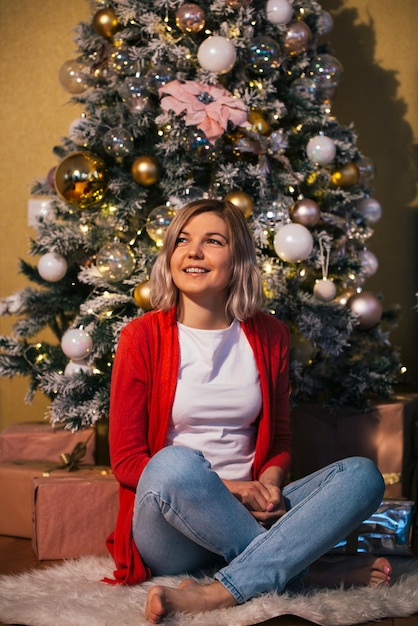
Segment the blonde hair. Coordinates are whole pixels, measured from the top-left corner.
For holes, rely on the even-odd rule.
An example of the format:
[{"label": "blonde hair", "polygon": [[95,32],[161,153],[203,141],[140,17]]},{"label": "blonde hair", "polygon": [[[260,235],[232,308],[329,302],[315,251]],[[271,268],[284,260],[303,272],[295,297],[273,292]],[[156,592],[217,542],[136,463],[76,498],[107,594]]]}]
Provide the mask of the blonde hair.
[{"label": "blonde hair", "polygon": [[231,256],[231,277],[226,305],[226,313],[241,321],[250,317],[260,308],[263,298],[261,275],[258,267],[254,243],[242,212],[235,206],[227,201],[211,199],[201,199],[189,203],[179,210],[167,229],[162,247],[151,272],[150,283],[150,301],[153,308],[167,311],[178,304],[179,298],[179,291],[172,279],[170,268],[170,261],[180,233],[184,230],[185,225],[195,216],[207,212],[213,212],[223,219],[228,227],[230,236]]}]

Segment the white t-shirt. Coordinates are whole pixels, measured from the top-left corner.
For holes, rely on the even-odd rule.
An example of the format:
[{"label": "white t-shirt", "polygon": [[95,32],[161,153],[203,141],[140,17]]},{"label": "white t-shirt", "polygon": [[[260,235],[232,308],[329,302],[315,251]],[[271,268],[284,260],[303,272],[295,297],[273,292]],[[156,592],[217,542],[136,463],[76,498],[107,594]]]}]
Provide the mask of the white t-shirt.
[{"label": "white t-shirt", "polygon": [[167,439],[168,444],[181,445],[200,450],[222,479],[250,480],[255,446],[255,422],[261,410],[261,395],[258,371],[252,350],[238,321],[234,320],[229,328],[220,330],[204,330],[191,328],[179,323],[180,363],[177,387]]}]

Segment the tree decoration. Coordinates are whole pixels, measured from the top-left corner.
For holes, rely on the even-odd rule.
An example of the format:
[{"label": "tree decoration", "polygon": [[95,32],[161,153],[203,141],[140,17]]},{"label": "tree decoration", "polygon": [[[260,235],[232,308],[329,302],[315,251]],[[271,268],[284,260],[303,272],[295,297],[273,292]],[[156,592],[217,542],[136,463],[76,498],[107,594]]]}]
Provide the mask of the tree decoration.
[{"label": "tree decoration", "polygon": [[82,94],[90,87],[92,83],[88,66],[76,60],[68,60],[60,68],[58,76],[61,86],[69,93],[75,95]]},{"label": "tree decoration", "polygon": [[140,76],[127,76],[119,89],[119,94],[126,104],[130,112],[136,114],[142,113],[150,107],[150,94],[148,88],[147,81]]},{"label": "tree decoration", "polygon": [[129,247],[116,241],[102,247],[98,253],[96,259],[96,266],[102,277],[110,283],[118,283],[130,277],[135,267],[136,262],[134,254]]},{"label": "tree decoration", "polygon": [[382,207],[380,203],[375,198],[367,197],[359,201],[356,205],[356,209],[366,218],[367,222],[373,224],[380,220],[382,215]]},{"label": "tree decoration", "polygon": [[70,360],[67,364],[63,373],[67,376],[73,376],[80,372],[92,373],[92,369],[90,365],[84,359],[80,360]]},{"label": "tree decoration", "polygon": [[310,65],[308,71],[308,76],[314,81],[316,89],[316,95],[321,101],[328,102],[334,99],[336,95],[338,87],[343,77],[343,67],[340,61],[332,55],[326,53],[315,56]]},{"label": "tree decoration", "polygon": [[281,66],[281,52],[279,44],[273,39],[267,36],[259,36],[254,39],[249,49],[249,68],[251,72],[257,75],[262,75],[267,76],[271,74]]},{"label": "tree decoration", "polygon": [[347,302],[347,306],[349,307],[356,318],[358,327],[363,330],[367,330],[373,328],[380,322],[383,309],[381,302],[374,294],[366,291],[363,291],[350,297]]},{"label": "tree decoration", "polygon": [[176,213],[175,208],[165,205],[157,207],[151,211],[148,217],[146,227],[147,234],[155,243],[160,248],[162,245],[165,233]]},{"label": "tree decoration", "polygon": [[243,214],[245,218],[249,218],[253,214],[254,203],[252,199],[246,192],[239,190],[229,192],[224,199],[230,202],[239,208]]},{"label": "tree decoration", "polygon": [[152,309],[150,302],[150,290],[149,281],[147,280],[140,283],[135,287],[133,295],[134,295],[134,299],[138,307],[140,307],[144,311],[148,311]]},{"label": "tree decoration", "polygon": [[230,71],[234,66],[236,59],[236,50],[234,45],[231,40],[221,36],[211,36],[204,40],[200,45],[198,49],[198,60],[202,68],[218,74],[224,74]]},{"label": "tree decoration", "polygon": [[198,33],[205,27],[205,11],[197,4],[189,3],[181,5],[177,10],[176,15],[176,25],[181,31],[189,33]]},{"label": "tree decoration", "polygon": [[40,275],[43,279],[49,282],[56,282],[62,279],[66,275],[68,267],[66,259],[61,255],[55,252],[48,252],[39,259],[37,267]]},{"label": "tree decoration", "polygon": [[292,6],[288,0],[268,0],[266,6],[266,13],[267,19],[271,22],[275,24],[288,24],[291,20],[293,16],[294,11]]},{"label": "tree decoration", "polygon": [[107,191],[108,179],[108,172],[104,161],[89,151],[81,151],[70,154],[62,159],[55,171],[54,184],[57,193],[59,197],[80,209],[84,209],[91,208],[103,199]]},{"label": "tree decoration", "polygon": [[326,302],[333,300],[337,294],[337,289],[333,281],[328,278],[330,253],[331,251],[331,238],[323,231],[318,237],[320,248],[319,259],[320,259],[322,274],[322,278],[316,281],[314,287],[313,291],[315,298],[321,301]]},{"label": "tree decoration", "polygon": [[61,347],[63,352],[69,359],[78,361],[86,359],[91,352],[93,347],[93,342],[91,336],[83,328],[73,328],[66,331],[63,335],[61,341]]},{"label": "tree decoration", "polygon": [[214,143],[226,130],[229,122],[235,126],[244,126],[247,121],[247,109],[244,103],[238,98],[234,97],[223,87],[219,84],[215,85],[206,85],[192,81],[181,82],[176,80],[169,83],[159,90],[160,95],[165,94],[160,103],[163,110],[172,111],[177,115],[185,114],[185,122],[186,126],[192,125],[203,131],[210,142]]},{"label": "tree decoration", "polygon": [[271,131],[271,126],[267,119],[263,115],[262,113],[256,110],[253,110],[248,113],[248,122],[250,125],[252,131],[262,135],[269,135]]},{"label": "tree decoration", "polygon": [[106,7],[99,10],[94,14],[92,25],[96,32],[100,35],[106,38],[111,38],[120,30],[121,26],[118,20],[118,18],[114,10],[110,7]]},{"label": "tree decoration", "polygon": [[131,167],[132,176],[135,181],[143,186],[147,187],[155,184],[160,180],[161,170],[160,164],[157,158],[151,155],[145,155],[136,158]]},{"label": "tree decoration", "polygon": [[108,153],[114,157],[125,157],[130,155],[134,149],[134,140],[132,136],[125,128],[116,127],[108,130],[103,137],[103,146]]},{"label": "tree decoration", "polygon": [[295,55],[306,51],[312,39],[312,31],[306,23],[300,20],[295,20],[290,22],[284,39],[283,48],[286,54]]},{"label": "tree decoration", "polygon": [[360,178],[360,173],[358,168],[356,164],[352,162],[347,163],[342,165],[339,169],[334,171],[331,177],[333,183],[337,186],[343,188],[347,188],[357,184]]},{"label": "tree decoration", "polygon": [[274,248],[278,257],[284,261],[291,263],[297,263],[308,258],[312,251],[313,247],[313,237],[309,230],[300,224],[294,223],[290,223],[283,226],[279,227],[274,237]]},{"label": "tree decoration", "polygon": [[320,165],[325,165],[329,164],[334,160],[336,153],[336,147],[332,139],[324,135],[318,135],[311,138],[308,143],[306,149],[307,154],[311,161]]},{"label": "tree decoration", "polygon": [[299,198],[291,208],[289,213],[292,221],[304,225],[302,226],[311,227],[316,226],[320,219],[321,214],[319,205],[314,200],[307,198]]},{"label": "tree decoration", "polygon": [[378,260],[375,254],[369,250],[363,250],[359,252],[359,257],[361,264],[362,270],[366,277],[373,276],[377,272],[379,265]]}]

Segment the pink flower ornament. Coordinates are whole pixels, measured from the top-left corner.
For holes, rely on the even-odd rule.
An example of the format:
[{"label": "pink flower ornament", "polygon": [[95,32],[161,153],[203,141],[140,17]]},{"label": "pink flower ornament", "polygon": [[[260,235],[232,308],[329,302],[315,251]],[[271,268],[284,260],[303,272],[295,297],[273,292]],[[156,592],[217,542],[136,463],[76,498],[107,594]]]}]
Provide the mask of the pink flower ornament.
[{"label": "pink flower ornament", "polygon": [[208,85],[192,81],[186,81],[182,82],[175,80],[168,83],[159,89],[159,95],[166,94],[161,100],[161,107],[166,111],[172,110],[176,115],[185,114],[185,122],[187,126],[195,126],[201,130],[212,144],[226,131],[229,122],[236,126],[247,126],[247,108],[245,104],[220,85]]}]

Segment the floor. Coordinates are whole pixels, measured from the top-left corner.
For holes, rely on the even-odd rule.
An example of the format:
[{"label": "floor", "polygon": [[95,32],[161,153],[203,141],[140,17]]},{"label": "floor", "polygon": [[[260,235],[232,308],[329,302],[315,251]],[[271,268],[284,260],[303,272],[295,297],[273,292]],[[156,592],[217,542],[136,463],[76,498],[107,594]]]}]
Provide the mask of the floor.
[{"label": "floor", "polygon": [[[30,569],[47,567],[56,562],[50,561],[39,562],[32,550],[30,539],[21,539],[17,538],[0,536],[0,575],[5,574],[15,574]],[[418,614],[407,618],[387,618],[377,622],[364,622],[357,626],[390,626],[418,626]],[[297,617],[289,616],[281,616],[254,626],[316,626],[311,622]],[[0,624],[0,626],[18,626],[16,625],[10,625]],[[415,543],[418,549],[418,542]]]}]

